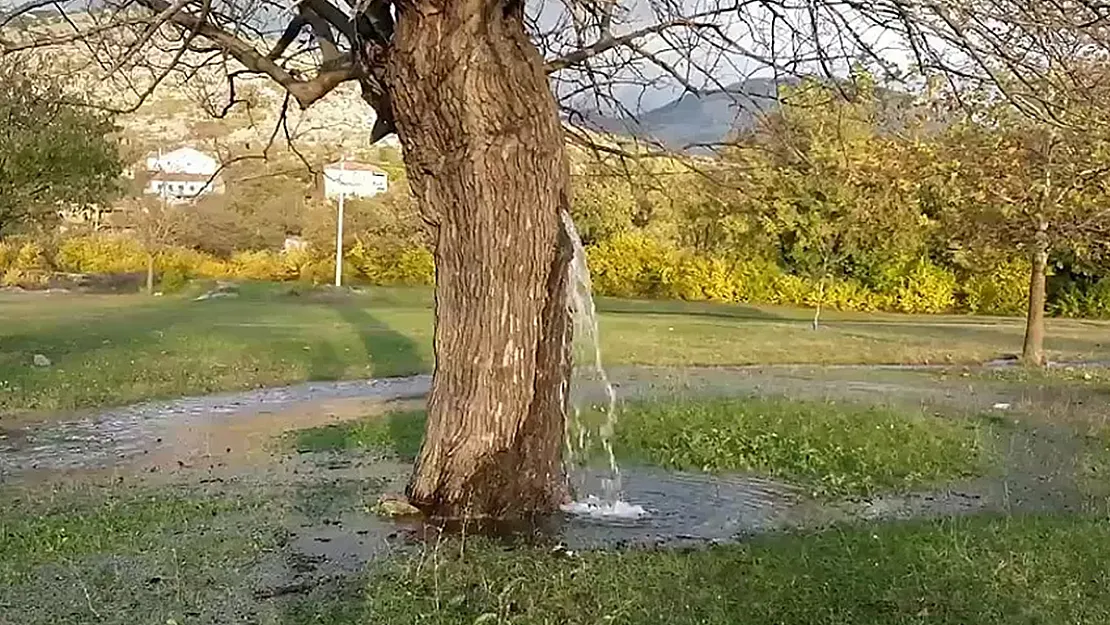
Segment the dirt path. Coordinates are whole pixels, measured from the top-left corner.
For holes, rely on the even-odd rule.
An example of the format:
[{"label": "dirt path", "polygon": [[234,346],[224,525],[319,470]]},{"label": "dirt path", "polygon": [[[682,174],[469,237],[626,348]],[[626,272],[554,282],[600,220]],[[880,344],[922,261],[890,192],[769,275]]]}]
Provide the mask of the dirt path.
[{"label": "dirt path", "polygon": [[[0,484],[28,472],[118,469],[131,466],[153,472],[187,466],[214,466],[221,463],[245,464],[269,461],[267,443],[283,432],[361,417],[380,411],[385,403],[422,398],[430,386],[428,375],[407,378],[307,384],[242,393],[147,403],[62,419],[25,423],[0,431]],[[1027,384],[985,377],[986,369],[974,371],[965,368],[772,366],[768,367],[701,368],[619,367],[609,372],[622,401],[678,396],[730,396],[763,395],[826,401],[847,401],[948,414],[958,418],[981,415],[1043,431],[1031,436],[1051,439],[1049,447],[1068,437],[1059,430],[1066,427],[1085,435],[1104,431],[1110,418],[1110,389],[1097,385]],[[600,387],[586,388],[586,395],[602,398]]]}]

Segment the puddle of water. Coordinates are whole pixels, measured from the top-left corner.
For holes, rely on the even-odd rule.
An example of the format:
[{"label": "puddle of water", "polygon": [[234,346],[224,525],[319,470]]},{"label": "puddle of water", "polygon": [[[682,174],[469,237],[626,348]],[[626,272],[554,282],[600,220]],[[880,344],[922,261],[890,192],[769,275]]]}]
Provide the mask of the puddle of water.
[{"label": "puddle of water", "polygon": [[145,456],[177,457],[225,451],[227,445],[211,448],[212,438],[203,436],[206,429],[241,422],[243,431],[273,432],[273,424],[282,420],[277,414],[293,411],[307,417],[297,422],[300,427],[313,426],[312,413],[326,416],[332,406],[352,416],[359,416],[359,402],[383,402],[423,397],[430,386],[430,375],[402,378],[305,384],[214,396],[145,403],[108,410],[78,419],[6,430],[0,440],[0,482],[27,470],[62,471],[76,469],[96,469],[124,464]]}]

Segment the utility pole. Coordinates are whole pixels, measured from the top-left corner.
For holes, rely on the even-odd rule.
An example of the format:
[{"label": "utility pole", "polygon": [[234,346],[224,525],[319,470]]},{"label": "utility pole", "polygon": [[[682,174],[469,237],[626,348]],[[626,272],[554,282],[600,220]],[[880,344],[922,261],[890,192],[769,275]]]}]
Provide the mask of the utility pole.
[{"label": "utility pole", "polygon": [[339,192],[336,243],[335,272],[335,287],[342,287],[343,251],[343,235],[344,219],[345,187],[346,183],[344,174],[345,170],[345,163],[347,158],[345,155],[340,162]]}]

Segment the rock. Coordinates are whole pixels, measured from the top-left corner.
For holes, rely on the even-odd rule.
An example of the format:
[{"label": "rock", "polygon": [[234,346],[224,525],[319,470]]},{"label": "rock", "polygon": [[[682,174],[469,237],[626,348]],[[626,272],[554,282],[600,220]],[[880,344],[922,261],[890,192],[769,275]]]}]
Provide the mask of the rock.
[{"label": "rock", "polygon": [[35,367],[50,367],[52,363],[49,358],[42,354],[35,353],[33,357],[33,363]]},{"label": "rock", "polygon": [[218,281],[215,288],[194,299],[197,301],[202,301],[211,299],[226,298],[235,298],[239,296],[239,287],[234,283]]},{"label": "rock", "polygon": [[216,291],[209,292],[195,298],[195,301],[201,301],[213,299],[228,298],[235,298],[239,296],[238,292]]},{"label": "rock", "polygon": [[404,497],[393,495],[382,495],[379,499],[376,505],[371,508],[371,512],[381,516],[392,517],[413,516],[420,515],[421,511],[409,503]]}]

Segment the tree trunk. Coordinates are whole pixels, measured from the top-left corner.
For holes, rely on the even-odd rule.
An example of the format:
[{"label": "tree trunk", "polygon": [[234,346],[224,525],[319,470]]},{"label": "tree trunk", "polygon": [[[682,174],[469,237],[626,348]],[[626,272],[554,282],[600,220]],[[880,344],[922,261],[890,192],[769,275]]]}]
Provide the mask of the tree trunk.
[{"label": "tree trunk", "polygon": [[570,320],[566,302],[567,270],[572,251],[558,214],[569,209],[569,173],[562,128],[540,55],[524,33],[522,4],[485,0],[422,0],[401,5],[388,71],[394,113],[412,188],[435,242],[436,278],[435,370],[429,402],[425,440],[407,492],[412,503],[430,515],[446,517],[518,517],[555,510],[568,494],[561,460],[570,364]]},{"label": "tree trunk", "polygon": [[819,329],[820,319],[825,291],[825,278],[822,277],[819,284],[818,300],[816,306],[814,316],[812,320],[812,328],[815,332]]},{"label": "tree trunk", "polygon": [[1032,261],[1027,319],[1022,357],[1023,362],[1028,365],[1040,367],[1046,365],[1044,350],[1045,325],[1046,283],[1046,274],[1048,255],[1047,245],[1039,241],[1035,246]]},{"label": "tree trunk", "polygon": [[154,253],[148,253],[146,279],[146,293],[149,295],[153,295],[154,291],[155,264],[155,257]]}]

